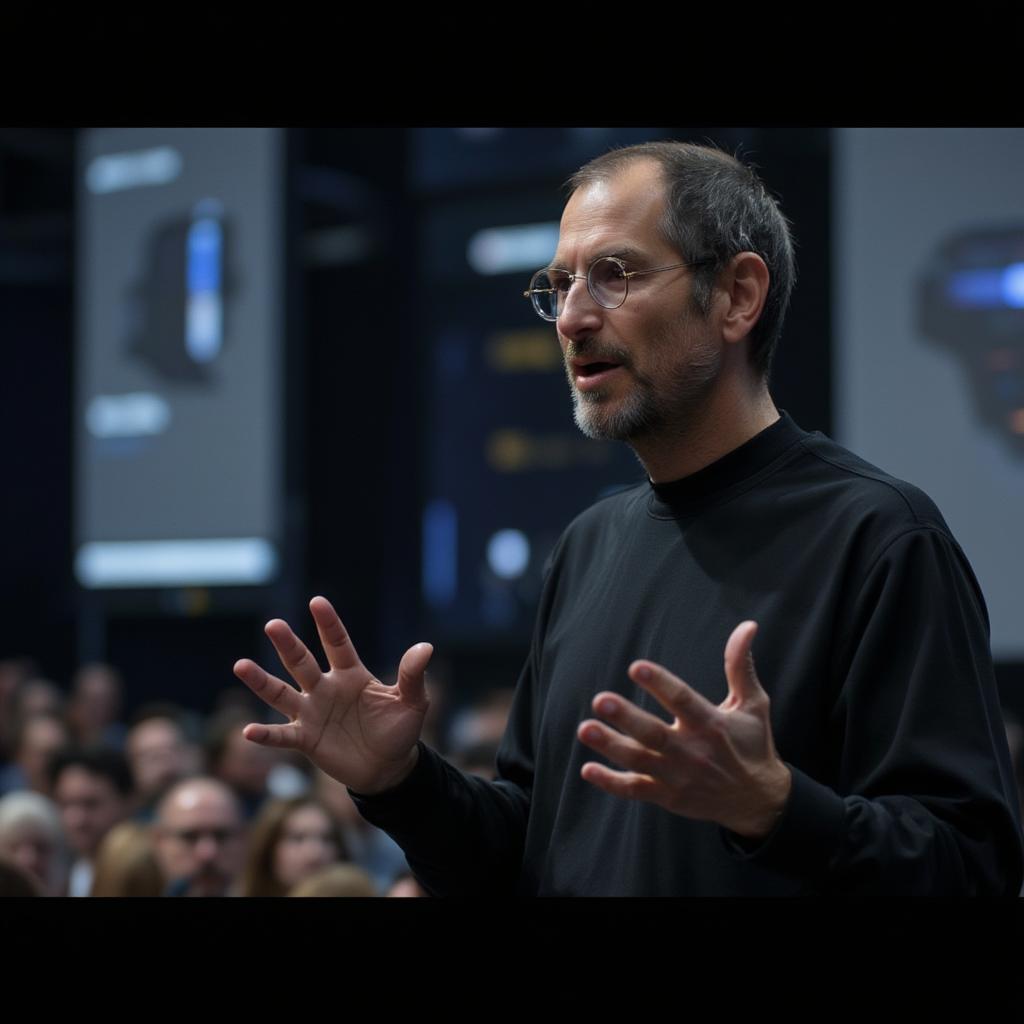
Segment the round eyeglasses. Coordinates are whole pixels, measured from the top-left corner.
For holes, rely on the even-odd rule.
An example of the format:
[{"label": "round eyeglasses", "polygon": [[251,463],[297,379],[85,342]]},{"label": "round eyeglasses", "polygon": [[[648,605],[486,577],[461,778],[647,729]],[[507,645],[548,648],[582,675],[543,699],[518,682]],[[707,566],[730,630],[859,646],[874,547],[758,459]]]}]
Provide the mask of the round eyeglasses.
[{"label": "round eyeglasses", "polygon": [[[598,258],[591,263],[585,278],[589,294],[602,308],[613,309],[621,307],[627,298],[630,278],[686,267],[696,267],[713,261],[706,259],[643,270],[628,271],[625,264],[618,257],[606,256]],[[529,297],[537,314],[546,321],[556,321],[564,308],[566,298],[573,283],[584,277],[563,270],[547,268],[536,273],[531,280],[529,289],[523,293],[524,297]]]}]

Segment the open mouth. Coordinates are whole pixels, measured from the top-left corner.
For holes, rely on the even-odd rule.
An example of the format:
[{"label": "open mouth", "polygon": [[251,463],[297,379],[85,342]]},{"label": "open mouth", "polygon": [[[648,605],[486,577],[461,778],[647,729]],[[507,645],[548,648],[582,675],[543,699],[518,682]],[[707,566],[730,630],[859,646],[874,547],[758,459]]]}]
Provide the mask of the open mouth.
[{"label": "open mouth", "polygon": [[615,373],[624,369],[623,364],[607,361],[594,361],[590,362],[577,362],[573,364],[573,375],[577,388],[584,391],[598,388],[611,378]]},{"label": "open mouth", "polygon": [[621,364],[610,362],[593,362],[576,366],[576,375],[579,377],[588,378],[605,372],[612,369],[618,368]]}]

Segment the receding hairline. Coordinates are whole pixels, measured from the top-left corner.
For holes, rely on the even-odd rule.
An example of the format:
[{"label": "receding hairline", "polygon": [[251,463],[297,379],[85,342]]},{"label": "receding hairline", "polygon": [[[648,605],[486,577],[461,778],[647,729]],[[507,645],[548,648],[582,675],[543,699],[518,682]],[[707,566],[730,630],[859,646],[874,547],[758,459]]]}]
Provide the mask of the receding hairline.
[{"label": "receding hairline", "polygon": [[669,162],[674,156],[685,154],[714,161],[729,169],[751,171],[751,167],[728,152],[714,145],[664,140],[614,148],[584,164],[564,184],[568,198],[578,190],[598,181],[606,181],[615,177],[633,164],[647,162],[656,165],[660,172],[663,184],[667,185]]}]

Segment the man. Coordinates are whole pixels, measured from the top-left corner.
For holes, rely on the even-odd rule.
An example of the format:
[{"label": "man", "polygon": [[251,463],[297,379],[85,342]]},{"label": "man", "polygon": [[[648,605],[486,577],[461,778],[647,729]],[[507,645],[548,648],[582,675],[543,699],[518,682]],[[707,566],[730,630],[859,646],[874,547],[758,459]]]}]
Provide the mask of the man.
[{"label": "man", "polygon": [[576,518],[552,552],[531,652],[520,680],[494,783],[460,774],[417,740],[425,706],[422,678],[432,648],[418,643],[403,656],[397,688],[384,687],[363,667],[330,604],[317,597],[310,604],[330,667],[325,674],[283,621],[271,621],[267,632],[300,692],[243,660],[234,671],[291,723],[247,728],[249,740],[298,748],[356,792],[361,811],[402,843],[419,880],[432,892],[564,895],[783,895],[850,892],[1016,894],[1021,882],[1021,842],[991,663],[984,605],[972,572],[933,504],[919,491],[870,466],[818,434],[806,434],[773,406],[766,381],[794,275],[787,222],[752,171],[719,151],[672,142],[635,147],[598,158],[573,177],[555,258],[528,291],[538,313],[556,324],[580,428],[590,436],[625,439],[643,462],[650,482],[605,499]]},{"label": "man", "polygon": [[135,818],[147,822],[152,820],[156,803],[172,784],[200,770],[200,759],[193,745],[189,743],[178,709],[174,705],[158,704],[143,707],[135,716],[126,738],[125,748],[130,765],[139,807]]},{"label": "man", "polygon": [[102,840],[109,830],[129,814],[131,799],[131,775],[126,761],[119,751],[101,747],[88,748],[68,748],[57,754],[50,766],[54,800],[59,807],[64,830],[77,858],[71,869],[67,895],[78,897],[90,895],[95,857]]},{"label": "man", "polygon": [[245,842],[242,811],[238,800],[229,787],[214,778],[196,777],[179,782],[170,789],[159,803],[153,829],[154,847],[161,870],[168,885],[166,895],[208,897],[229,895],[232,886],[241,874],[245,855]]}]

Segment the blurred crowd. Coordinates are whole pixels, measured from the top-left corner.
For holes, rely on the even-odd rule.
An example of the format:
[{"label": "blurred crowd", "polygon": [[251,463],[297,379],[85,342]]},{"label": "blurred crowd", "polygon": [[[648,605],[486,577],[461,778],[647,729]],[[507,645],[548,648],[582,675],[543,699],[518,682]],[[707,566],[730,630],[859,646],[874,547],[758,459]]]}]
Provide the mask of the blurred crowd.
[{"label": "blurred crowd", "polygon": [[[300,755],[249,743],[241,732],[247,723],[266,719],[242,686],[224,691],[208,716],[171,703],[146,703],[124,719],[124,683],[115,667],[99,663],[81,667],[66,688],[41,677],[31,659],[0,661],[0,895],[142,896],[424,896],[393,840],[361,819],[344,786],[320,772]],[[431,710],[423,739],[466,771],[493,778],[494,758],[511,703],[511,690],[495,689],[482,699],[445,717],[443,689],[431,685]]]}]

